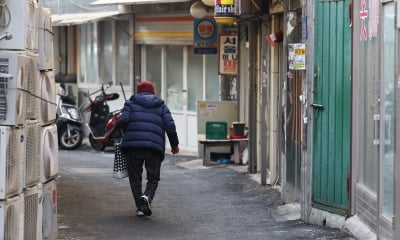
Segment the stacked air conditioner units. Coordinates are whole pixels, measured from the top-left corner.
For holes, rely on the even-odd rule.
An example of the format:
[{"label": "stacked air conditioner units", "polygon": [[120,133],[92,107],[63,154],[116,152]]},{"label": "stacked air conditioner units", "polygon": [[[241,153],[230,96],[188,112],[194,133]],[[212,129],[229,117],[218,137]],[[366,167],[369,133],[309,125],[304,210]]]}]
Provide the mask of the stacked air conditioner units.
[{"label": "stacked air conditioner units", "polygon": [[38,40],[39,62],[39,68],[40,72],[39,81],[40,97],[41,101],[40,106],[40,119],[42,123],[46,124],[54,122],[56,117],[56,90],[55,79],[53,71],[54,66],[53,62],[53,36],[51,18],[51,13],[50,9],[44,8],[39,8]]},{"label": "stacked air conditioner units", "polygon": [[56,94],[53,70],[53,38],[51,24],[51,13],[49,9],[39,8],[36,0],[2,0],[0,6],[0,129],[0,239],[57,239],[57,200],[56,179],[58,175],[58,153],[57,128],[55,123],[56,113]]}]

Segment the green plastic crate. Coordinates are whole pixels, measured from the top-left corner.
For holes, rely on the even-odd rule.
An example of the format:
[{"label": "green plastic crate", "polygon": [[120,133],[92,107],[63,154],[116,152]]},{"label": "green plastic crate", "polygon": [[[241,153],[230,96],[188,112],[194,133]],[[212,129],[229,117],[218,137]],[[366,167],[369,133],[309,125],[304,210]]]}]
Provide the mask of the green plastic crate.
[{"label": "green plastic crate", "polygon": [[207,122],[206,123],[206,139],[226,139],[227,137],[227,122],[221,122],[209,121]]}]

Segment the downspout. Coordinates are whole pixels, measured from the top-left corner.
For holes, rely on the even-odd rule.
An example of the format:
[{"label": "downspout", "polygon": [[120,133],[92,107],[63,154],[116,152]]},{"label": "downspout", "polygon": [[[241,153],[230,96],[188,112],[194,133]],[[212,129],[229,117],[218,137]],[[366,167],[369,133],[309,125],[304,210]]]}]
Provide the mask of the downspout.
[{"label": "downspout", "polygon": [[257,168],[256,164],[257,160],[257,128],[256,130],[257,122],[257,86],[257,70],[256,66],[257,48],[257,33],[258,25],[257,21],[252,20],[248,24],[249,53],[249,107],[249,128],[248,132],[249,140],[248,146],[249,158],[249,162],[248,171],[253,174],[257,172]]},{"label": "downspout", "polygon": [[[270,75],[269,83],[269,110],[268,114],[269,122],[268,130],[269,134],[269,144],[268,142],[269,149],[268,153],[269,169],[270,170],[268,178],[271,185],[275,185],[279,179],[278,175],[279,155],[278,157],[279,151],[278,131],[279,101],[279,89],[280,75],[282,66],[279,52],[282,48],[282,43],[274,47],[268,47],[269,59],[269,77]],[[276,15],[271,15],[271,26],[268,34],[272,32],[279,30],[281,25],[280,20]],[[271,46],[268,43],[267,46]]]}]

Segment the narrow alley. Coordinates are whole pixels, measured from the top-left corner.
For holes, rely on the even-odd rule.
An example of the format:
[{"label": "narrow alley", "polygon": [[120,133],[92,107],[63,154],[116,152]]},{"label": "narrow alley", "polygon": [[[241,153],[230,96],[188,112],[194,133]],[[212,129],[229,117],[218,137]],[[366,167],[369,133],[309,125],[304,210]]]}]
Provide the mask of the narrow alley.
[{"label": "narrow alley", "polygon": [[247,166],[235,166],[236,170],[228,165],[219,165],[205,168],[201,165],[201,161],[192,156],[176,155],[167,155],[162,166],[160,183],[152,206],[154,214],[150,217],[137,217],[127,178],[121,180],[112,178],[113,151],[97,152],[88,148],[76,151],[59,151],[60,177],[57,183],[58,195],[58,239],[88,240],[93,239],[113,239],[117,240],[130,239],[188,239],[192,240],[215,239],[250,239],[254,240],[307,239],[353,239],[341,230],[306,224],[301,221],[280,215],[276,209],[282,204],[279,192],[269,186],[262,186],[255,181],[243,170]]}]

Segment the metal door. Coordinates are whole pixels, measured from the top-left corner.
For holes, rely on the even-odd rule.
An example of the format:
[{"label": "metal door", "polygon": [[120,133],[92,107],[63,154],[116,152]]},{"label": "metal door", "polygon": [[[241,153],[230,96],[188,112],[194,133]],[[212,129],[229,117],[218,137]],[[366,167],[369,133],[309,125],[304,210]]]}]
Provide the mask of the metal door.
[{"label": "metal door", "polygon": [[315,36],[315,65],[313,115],[313,150],[312,154],[313,160],[312,183],[312,205],[317,208],[345,215],[347,214],[349,206],[348,184],[349,180],[350,150],[351,83],[351,32],[349,16],[349,0],[330,1],[324,0],[317,0],[316,5]]}]

